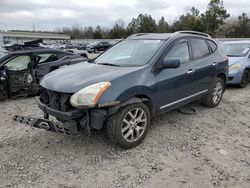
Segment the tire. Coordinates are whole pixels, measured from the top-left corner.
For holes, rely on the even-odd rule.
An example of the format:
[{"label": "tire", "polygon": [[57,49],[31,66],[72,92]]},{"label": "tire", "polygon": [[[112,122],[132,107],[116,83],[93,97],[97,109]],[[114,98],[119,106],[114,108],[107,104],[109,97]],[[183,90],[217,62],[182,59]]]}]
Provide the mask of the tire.
[{"label": "tire", "polygon": [[245,70],[242,76],[241,81],[239,87],[244,88],[248,85],[249,81],[249,72],[246,70]]},{"label": "tire", "polygon": [[204,105],[212,108],[218,106],[221,101],[223,94],[225,90],[225,81],[220,77],[216,77],[214,81],[214,82],[209,89],[208,94],[202,100],[202,102]]},{"label": "tire", "polygon": [[107,123],[107,135],[111,142],[114,144],[118,145],[123,148],[128,149],[134,147],[138,145],[142,142],[146,135],[149,127],[150,126],[151,118],[150,112],[147,106],[143,103],[134,103],[123,108],[116,114],[108,118]]}]

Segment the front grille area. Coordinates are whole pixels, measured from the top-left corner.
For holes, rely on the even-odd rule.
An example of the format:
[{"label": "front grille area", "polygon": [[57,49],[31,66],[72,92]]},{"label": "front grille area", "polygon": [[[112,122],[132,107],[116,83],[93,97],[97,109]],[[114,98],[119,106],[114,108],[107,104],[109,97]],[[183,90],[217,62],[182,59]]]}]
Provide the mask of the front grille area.
[{"label": "front grille area", "polygon": [[70,102],[70,98],[72,94],[69,94],[63,93],[47,90],[43,92],[40,97],[41,102],[45,104],[54,109],[59,110],[65,112],[67,112],[73,109],[75,109],[71,106]]}]

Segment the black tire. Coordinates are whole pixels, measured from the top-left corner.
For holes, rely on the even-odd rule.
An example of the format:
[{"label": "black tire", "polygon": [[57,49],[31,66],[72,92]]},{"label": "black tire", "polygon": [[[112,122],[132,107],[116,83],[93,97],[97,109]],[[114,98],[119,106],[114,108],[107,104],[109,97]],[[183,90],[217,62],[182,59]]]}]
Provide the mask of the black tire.
[{"label": "black tire", "polygon": [[245,70],[242,76],[240,85],[238,85],[242,88],[244,88],[248,85],[249,81],[249,72],[246,70]]},{"label": "black tire", "polygon": [[[149,127],[150,126],[151,118],[150,112],[147,106],[143,103],[135,103],[130,105],[129,105],[119,110],[120,111],[116,114],[115,114],[108,118],[107,123],[107,135],[111,142],[114,144],[118,145],[123,148],[128,149],[134,147],[138,145],[142,142],[146,135]],[[134,111],[136,114],[141,113],[139,114],[147,120],[144,122],[140,122],[136,123],[136,120],[138,117],[134,119],[131,118],[129,122],[126,118],[128,117],[128,113]],[[125,137],[126,133],[130,132],[131,131],[133,131],[132,135],[131,133],[132,140],[135,139],[134,141],[127,141]],[[137,132],[138,134],[137,126],[143,126],[143,130],[142,131],[137,138],[134,138],[138,135],[134,134]],[[124,125],[127,132],[125,131],[122,134],[122,127],[124,130]],[[125,119],[126,119],[129,124],[125,125],[124,123]],[[134,125],[132,125],[131,121],[135,121]],[[136,112],[136,111],[137,109],[140,109]],[[126,129],[127,126],[129,128]],[[141,123],[140,125],[138,124]]]},{"label": "black tire", "polygon": [[[209,89],[208,93],[202,100],[202,102],[204,105],[212,108],[218,106],[221,101],[221,100],[223,96],[223,94],[225,90],[225,83],[224,79],[220,77],[216,77],[216,78],[213,83]],[[216,92],[217,88],[220,88],[217,86],[221,86],[220,92],[222,93],[219,93],[218,91],[218,95],[215,95],[218,97],[216,100],[214,92]]]}]

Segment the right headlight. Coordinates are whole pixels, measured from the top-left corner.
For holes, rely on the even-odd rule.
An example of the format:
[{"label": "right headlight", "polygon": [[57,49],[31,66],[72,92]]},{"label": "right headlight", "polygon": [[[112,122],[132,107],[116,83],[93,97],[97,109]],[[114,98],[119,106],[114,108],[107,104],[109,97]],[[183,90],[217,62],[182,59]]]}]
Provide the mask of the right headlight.
[{"label": "right headlight", "polygon": [[238,63],[234,64],[229,67],[229,72],[237,72],[241,70],[242,69],[242,65]]},{"label": "right headlight", "polygon": [[97,103],[102,94],[111,86],[111,83],[109,82],[100,82],[95,84],[94,84],[84,88],[80,90],[71,96],[70,101],[71,105],[75,107],[78,107],[95,106]]}]

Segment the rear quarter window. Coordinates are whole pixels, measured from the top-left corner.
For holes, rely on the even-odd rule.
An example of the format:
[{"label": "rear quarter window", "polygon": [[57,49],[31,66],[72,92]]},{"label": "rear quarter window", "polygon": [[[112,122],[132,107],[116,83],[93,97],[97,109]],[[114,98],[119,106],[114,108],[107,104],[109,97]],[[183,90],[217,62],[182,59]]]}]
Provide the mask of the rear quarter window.
[{"label": "rear quarter window", "polygon": [[206,41],[202,39],[197,39],[193,38],[191,39],[190,40],[191,46],[193,57],[194,59],[198,59],[206,56],[210,54],[208,45],[207,45]]},{"label": "rear quarter window", "polygon": [[58,60],[58,58],[57,54],[53,53],[44,53],[42,54],[38,54],[38,55],[40,58],[39,63],[38,61],[39,64],[44,63],[56,61]]},{"label": "rear quarter window", "polygon": [[211,48],[212,52],[215,52],[217,48],[218,47],[216,43],[210,40],[207,40],[208,43]]}]

